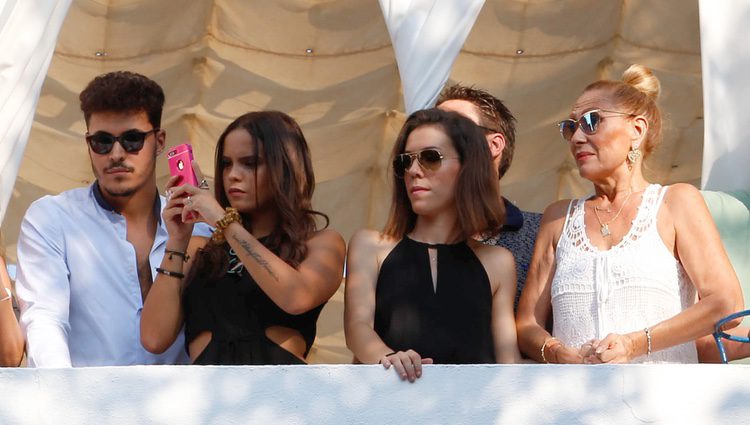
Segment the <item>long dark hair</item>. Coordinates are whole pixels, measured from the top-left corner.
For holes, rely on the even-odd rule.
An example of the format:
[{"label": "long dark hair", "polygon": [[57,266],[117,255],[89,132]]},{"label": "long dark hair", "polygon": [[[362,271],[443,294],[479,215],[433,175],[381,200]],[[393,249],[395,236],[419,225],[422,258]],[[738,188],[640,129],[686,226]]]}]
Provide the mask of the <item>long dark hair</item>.
[{"label": "long dark hair", "polygon": [[[224,130],[217,143],[215,159],[215,180],[214,185],[215,195],[220,205],[225,208],[231,205],[225,194],[223,178],[223,156],[225,140],[228,134],[237,129],[245,129],[255,142],[255,156],[261,144],[268,175],[268,189],[272,194],[272,202],[278,214],[279,221],[269,236],[263,239],[264,245],[293,267],[297,267],[304,259],[307,253],[306,242],[318,229],[315,217],[320,215],[325,221],[324,229],[330,223],[327,215],[312,209],[312,199],[315,183],[309,148],[301,129],[294,119],[284,113],[276,111],[249,112],[239,117]],[[195,272],[210,277],[222,276],[226,271],[229,262],[222,244],[210,242],[196,256]],[[257,197],[257,177],[255,192]]]},{"label": "long dark hair", "polygon": [[[502,226],[505,214],[504,206],[500,199],[498,179],[492,163],[491,154],[484,134],[472,121],[456,113],[443,111],[436,109],[428,109],[415,112],[406,120],[395,143],[391,156],[392,160],[404,151],[408,137],[416,129],[423,126],[430,125],[438,127],[448,136],[459,155],[461,166],[457,179],[455,194],[458,223],[464,238],[469,238],[480,233],[489,231],[495,232]],[[392,202],[388,219],[383,232],[387,235],[400,239],[414,227],[417,217],[412,208],[403,180],[394,174],[392,178],[393,188]]]}]

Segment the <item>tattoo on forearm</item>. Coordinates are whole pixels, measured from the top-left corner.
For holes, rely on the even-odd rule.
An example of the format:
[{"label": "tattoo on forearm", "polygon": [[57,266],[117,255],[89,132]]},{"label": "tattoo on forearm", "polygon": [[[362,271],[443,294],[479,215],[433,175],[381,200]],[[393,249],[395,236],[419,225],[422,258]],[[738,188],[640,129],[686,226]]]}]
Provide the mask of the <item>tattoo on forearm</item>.
[{"label": "tattoo on forearm", "polygon": [[232,235],[232,238],[237,242],[238,242],[245,252],[247,254],[251,257],[272,276],[274,280],[279,281],[277,276],[271,268],[269,263],[264,259],[261,256],[258,252],[254,251],[248,242],[239,238],[235,235]]}]

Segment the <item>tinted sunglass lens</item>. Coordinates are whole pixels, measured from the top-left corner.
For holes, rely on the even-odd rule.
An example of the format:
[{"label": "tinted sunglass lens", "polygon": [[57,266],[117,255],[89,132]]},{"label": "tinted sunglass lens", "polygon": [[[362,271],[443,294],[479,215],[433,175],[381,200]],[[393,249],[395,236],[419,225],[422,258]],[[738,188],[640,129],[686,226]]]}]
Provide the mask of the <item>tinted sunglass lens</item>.
[{"label": "tinted sunglass lens", "polygon": [[121,144],[126,152],[131,153],[137,152],[143,148],[144,142],[148,132],[128,132],[121,135],[120,140]]},{"label": "tinted sunglass lens", "polygon": [[564,120],[559,123],[560,131],[562,137],[566,140],[571,140],[573,135],[575,132],[577,124],[574,120]]},{"label": "tinted sunglass lens", "polygon": [[433,170],[439,166],[441,159],[441,154],[437,150],[429,149],[428,150],[424,150],[419,153],[419,160],[422,165],[426,168]]},{"label": "tinted sunglass lens", "polygon": [[88,140],[92,150],[98,154],[105,154],[110,152],[115,142],[114,137],[108,134],[100,133],[96,133],[93,135],[89,136]]},{"label": "tinted sunglass lens", "polygon": [[396,157],[393,162],[393,167],[395,175],[400,178],[404,176],[405,172],[411,164],[411,159],[409,156],[401,154]]},{"label": "tinted sunglass lens", "polygon": [[600,115],[596,112],[590,112],[583,115],[579,120],[579,124],[584,132],[589,135],[593,134],[596,132],[600,119]]}]

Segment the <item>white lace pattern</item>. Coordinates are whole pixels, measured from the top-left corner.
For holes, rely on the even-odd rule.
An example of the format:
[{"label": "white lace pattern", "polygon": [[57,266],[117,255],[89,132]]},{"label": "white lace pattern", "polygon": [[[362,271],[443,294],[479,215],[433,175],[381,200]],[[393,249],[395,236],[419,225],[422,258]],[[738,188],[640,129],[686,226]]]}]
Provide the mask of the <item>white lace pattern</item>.
[{"label": "white lace pattern", "polygon": [[[650,327],[681,312],[695,302],[695,289],[684,269],[664,244],[657,230],[656,217],[667,188],[655,184],[647,187],[630,230],[620,243],[605,251],[593,246],[587,236],[584,221],[584,199],[572,200],[556,251],[556,268],[551,287],[551,293],[554,322],[553,335],[569,346],[578,347],[593,338],[601,339],[610,333],[624,334]],[[698,363],[695,343],[686,343],[634,359],[633,363]]]}]

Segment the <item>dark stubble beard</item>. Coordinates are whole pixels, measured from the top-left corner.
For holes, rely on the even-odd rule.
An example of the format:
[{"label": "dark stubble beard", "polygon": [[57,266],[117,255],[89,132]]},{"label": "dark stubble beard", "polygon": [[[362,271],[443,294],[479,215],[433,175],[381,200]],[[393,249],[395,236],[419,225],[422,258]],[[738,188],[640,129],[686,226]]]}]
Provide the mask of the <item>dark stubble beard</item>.
[{"label": "dark stubble beard", "polygon": [[137,188],[124,189],[124,190],[116,192],[112,191],[108,188],[100,186],[109,196],[126,198],[131,196],[136,192]]},{"label": "dark stubble beard", "polygon": [[[110,197],[125,198],[130,197],[138,191],[143,185],[137,186],[132,188],[128,188],[122,189],[118,191],[114,191],[108,187],[102,186],[100,177],[92,163],[91,164],[93,173],[99,182],[99,186],[101,190],[107,193]],[[111,164],[105,168],[105,173],[107,169],[119,167],[128,168],[132,172],[135,170],[131,167],[126,167],[123,163],[119,162]],[[152,175],[155,171],[156,152],[154,152],[153,160],[151,165]]]}]

